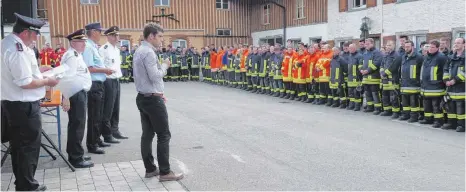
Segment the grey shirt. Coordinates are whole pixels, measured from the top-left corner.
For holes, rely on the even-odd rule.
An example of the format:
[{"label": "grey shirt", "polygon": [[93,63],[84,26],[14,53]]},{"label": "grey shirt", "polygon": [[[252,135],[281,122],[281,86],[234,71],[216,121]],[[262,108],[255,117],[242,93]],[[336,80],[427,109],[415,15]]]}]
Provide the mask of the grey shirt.
[{"label": "grey shirt", "polygon": [[154,93],[163,94],[164,88],[163,76],[165,76],[167,72],[168,66],[167,64],[161,64],[156,54],[156,48],[152,45],[146,41],[143,41],[141,45],[134,54],[133,61],[133,75],[137,91],[142,94],[150,93]]}]

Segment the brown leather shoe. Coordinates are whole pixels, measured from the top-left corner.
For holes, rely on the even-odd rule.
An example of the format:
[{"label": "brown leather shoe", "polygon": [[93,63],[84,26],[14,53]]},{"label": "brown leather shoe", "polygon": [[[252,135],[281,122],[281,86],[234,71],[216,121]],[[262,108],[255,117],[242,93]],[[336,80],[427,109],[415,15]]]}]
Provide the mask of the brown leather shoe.
[{"label": "brown leather shoe", "polygon": [[180,180],[184,178],[184,175],[180,173],[181,174],[176,174],[171,171],[170,172],[170,173],[165,175],[161,175],[159,176],[159,180],[160,182],[167,181],[176,181]]}]

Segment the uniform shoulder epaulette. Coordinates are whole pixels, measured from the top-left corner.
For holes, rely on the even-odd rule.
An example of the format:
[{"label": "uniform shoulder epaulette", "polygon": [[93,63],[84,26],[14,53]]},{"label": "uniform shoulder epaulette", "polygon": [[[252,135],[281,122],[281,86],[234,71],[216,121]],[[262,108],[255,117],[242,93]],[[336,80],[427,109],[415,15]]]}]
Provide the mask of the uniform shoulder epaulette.
[{"label": "uniform shoulder epaulette", "polygon": [[107,49],[108,47],[108,45],[106,45],[105,44],[104,49]]},{"label": "uniform shoulder epaulette", "polygon": [[21,43],[19,42],[17,42],[16,45],[17,51],[23,51],[23,48]]},{"label": "uniform shoulder epaulette", "polygon": [[78,52],[76,51],[74,51],[74,54],[77,58],[78,56]]}]

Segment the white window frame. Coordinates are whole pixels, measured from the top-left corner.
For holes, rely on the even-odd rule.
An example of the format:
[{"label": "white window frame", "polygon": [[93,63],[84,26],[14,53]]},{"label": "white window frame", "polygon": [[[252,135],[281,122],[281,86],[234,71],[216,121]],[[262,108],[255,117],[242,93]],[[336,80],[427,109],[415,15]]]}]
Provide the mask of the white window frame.
[{"label": "white window frame", "polygon": [[304,13],[304,0],[296,0],[296,17],[297,19],[301,19],[305,18]]},{"label": "white window frame", "polygon": [[[172,47],[176,48],[178,47],[182,48],[186,48],[187,46],[187,41],[183,39],[176,39],[171,42]],[[184,46],[182,46],[182,42],[184,42]]]},{"label": "white window frame", "polygon": [[[217,30],[216,28],[216,35],[219,36],[232,36],[232,32],[231,29],[225,29],[221,28],[223,29],[218,28]],[[229,35],[224,35],[225,31],[229,31]],[[219,31],[223,31],[223,35],[219,35]]]},{"label": "white window frame", "polygon": [[408,37],[408,40],[411,40],[414,44],[415,48],[414,49],[415,51],[419,51],[420,49],[420,44],[422,41],[423,40],[418,40],[418,37],[424,37],[425,40],[423,41],[427,41],[427,34],[425,33],[415,33],[413,34],[403,34],[397,35],[396,44],[397,44],[397,48],[401,46],[399,43],[399,36],[400,36],[404,35]]},{"label": "white window frame", "polygon": [[93,5],[101,3],[100,2],[100,0],[80,0],[80,3],[84,5]]},{"label": "white window frame", "polygon": [[[367,0],[363,0],[359,0],[361,5],[358,8],[356,5],[356,1],[358,0],[348,0],[348,10],[352,10],[363,9],[367,7]],[[365,3],[363,2],[365,1]]]},{"label": "white window frame", "polygon": [[131,42],[128,40],[124,39],[120,39],[120,47],[124,46],[122,45],[127,45],[128,47],[127,49],[130,53],[131,51]]},{"label": "white window frame", "polygon": [[[231,9],[230,8],[230,1],[228,0],[216,0],[216,9],[227,10]],[[220,3],[221,3],[221,8],[217,8],[217,4]],[[224,6],[226,2],[227,6],[226,9]]]},{"label": "white window frame", "polygon": [[[157,7],[169,7],[170,5],[170,0],[154,0],[154,5]],[[160,3],[158,6],[157,1],[160,1]],[[167,4],[162,3],[165,1],[167,1]]]},{"label": "white window frame", "polygon": [[[293,48],[296,48],[294,49],[298,48],[298,43],[302,42],[301,39],[302,38],[293,38],[289,39],[286,41],[290,40]],[[285,41],[285,45],[286,47],[286,43]]]},{"label": "white window frame", "polygon": [[270,24],[270,12],[271,6],[270,4],[266,4],[266,6],[265,4],[263,8],[265,9],[262,9],[263,12],[262,17],[264,26],[265,25]]}]

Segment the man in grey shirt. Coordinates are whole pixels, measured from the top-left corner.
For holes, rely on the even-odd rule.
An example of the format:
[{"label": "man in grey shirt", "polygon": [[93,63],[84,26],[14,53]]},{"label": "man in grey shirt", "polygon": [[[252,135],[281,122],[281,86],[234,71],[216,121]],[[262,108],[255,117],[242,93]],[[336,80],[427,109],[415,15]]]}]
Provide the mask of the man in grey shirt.
[{"label": "man in grey shirt", "polygon": [[[154,23],[150,23],[145,26],[143,32],[144,40],[134,54],[133,61],[133,73],[136,88],[138,92],[136,103],[140,112],[142,128],[141,147],[142,157],[146,171],[145,177],[149,178],[160,174],[159,181],[173,181],[183,179],[183,174],[176,174],[171,171],[169,161],[169,143],[171,136],[168,120],[168,116],[165,104],[163,75],[165,76],[170,65],[170,61],[167,59],[161,64],[156,54],[156,48],[161,45],[163,38],[163,29],[158,25]],[[152,140],[157,133],[157,159],[160,171],[159,171],[154,163],[154,158],[152,154]]]}]

